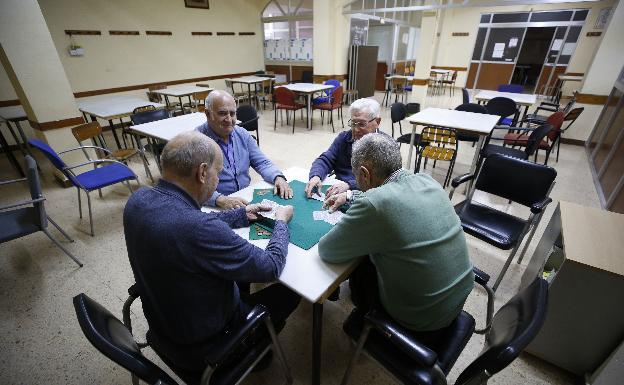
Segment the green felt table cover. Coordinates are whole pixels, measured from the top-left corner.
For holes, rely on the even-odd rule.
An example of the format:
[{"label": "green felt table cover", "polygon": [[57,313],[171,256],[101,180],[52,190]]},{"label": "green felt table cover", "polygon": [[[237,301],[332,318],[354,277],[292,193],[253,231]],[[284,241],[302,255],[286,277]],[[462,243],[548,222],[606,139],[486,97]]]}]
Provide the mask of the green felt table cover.
[{"label": "green felt table cover", "polygon": [[[294,180],[289,183],[293,191],[293,199],[283,199],[276,195],[273,195],[273,188],[261,189],[254,189],[252,203],[259,203],[265,199],[274,201],[281,205],[292,205],[294,209],[294,215],[288,225],[290,232],[290,242],[306,250],[312,248],[333,226],[327,222],[313,219],[313,212],[323,210],[322,206],[323,202],[313,199],[308,199],[305,194],[305,189],[306,183]],[[270,238],[270,236],[264,235],[258,235],[252,223],[249,236],[249,240]],[[273,221],[264,218],[255,223],[265,229],[273,229]],[[321,190],[324,194],[331,185],[323,185]]]}]

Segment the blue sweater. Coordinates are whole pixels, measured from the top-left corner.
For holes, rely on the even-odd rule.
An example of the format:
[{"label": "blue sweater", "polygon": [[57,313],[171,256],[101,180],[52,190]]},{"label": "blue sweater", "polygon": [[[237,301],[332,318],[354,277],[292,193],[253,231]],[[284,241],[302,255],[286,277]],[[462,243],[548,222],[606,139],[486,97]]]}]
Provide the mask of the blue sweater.
[{"label": "blue sweater", "polygon": [[322,181],[333,170],[337,179],[348,183],[352,191],[358,188],[352,170],[351,163],[352,147],[354,142],[351,130],[347,130],[338,134],[328,150],[322,153],[313,163],[310,170],[309,179],[317,175]]},{"label": "blue sweater", "polygon": [[250,165],[267,182],[273,184],[276,178],[283,175],[281,171],[265,156],[259,148],[255,140],[243,127],[235,126],[234,130],[230,135],[228,145],[210,128],[206,122],[195,129],[216,141],[221,148],[223,153],[223,168],[219,176],[219,183],[216,190],[207,202],[208,206],[216,206],[216,199],[223,194],[227,195],[249,186],[251,179],[249,173]]},{"label": "blue sweater", "polygon": [[264,251],[234,233],[232,229],[250,225],[244,208],[215,213],[203,213],[196,201],[182,189],[162,179],[154,188],[141,188],[130,197],[124,211],[123,222],[128,255],[141,298],[145,316],[152,331],[176,344],[197,344],[220,332],[236,312],[240,302],[239,292],[235,281],[252,282],[271,282],[278,278],[285,265],[289,239],[288,225],[282,221],[277,221],[270,242]]}]

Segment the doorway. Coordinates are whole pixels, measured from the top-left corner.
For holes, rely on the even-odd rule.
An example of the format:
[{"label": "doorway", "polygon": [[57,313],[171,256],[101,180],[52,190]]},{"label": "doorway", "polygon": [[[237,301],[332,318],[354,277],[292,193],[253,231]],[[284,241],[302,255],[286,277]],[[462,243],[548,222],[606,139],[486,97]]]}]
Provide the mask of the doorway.
[{"label": "doorway", "polygon": [[550,50],[551,44],[557,27],[528,27],[523,42],[513,73],[511,83],[523,85],[526,92],[533,93],[537,85],[546,57]]}]

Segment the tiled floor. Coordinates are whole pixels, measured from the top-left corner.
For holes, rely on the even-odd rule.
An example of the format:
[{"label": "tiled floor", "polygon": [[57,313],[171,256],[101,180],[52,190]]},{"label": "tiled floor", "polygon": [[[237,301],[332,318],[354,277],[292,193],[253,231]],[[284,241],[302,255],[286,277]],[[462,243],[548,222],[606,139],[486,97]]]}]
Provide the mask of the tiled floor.
[{"label": "tiled floor", "polygon": [[[90,237],[87,217],[79,220],[75,189],[62,189],[52,176],[50,163],[38,156],[43,173],[43,186],[48,214],[75,239],[75,244],[64,243],[86,264],[80,269],[40,232],[0,246],[0,383],[23,384],[49,383],[86,384],[129,384],[131,378],[126,371],[102,356],[84,338],[77,323],[71,300],[74,295],[83,291],[119,316],[133,278],[126,254],[122,225],[122,211],[129,194],[124,186],[104,188],[102,200],[94,194],[93,205],[96,237]],[[297,120],[295,135],[286,124],[273,131],[273,111],[265,111],[260,120],[260,140],[262,150],[282,169],[294,166],[308,167],[317,155],[329,146],[335,135],[327,124],[321,126],[318,112],[313,130],[306,130],[304,121]],[[566,200],[590,206],[599,206],[583,147],[563,145],[559,162],[551,164],[558,170],[557,183],[552,193],[555,203],[550,206],[526,255],[530,256],[558,200]],[[348,285],[344,284],[339,302],[326,302],[324,314],[322,384],[339,384],[353,347],[342,331],[341,324],[352,308],[349,299]],[[310,384],[311,360],[311,305],[303,301],[291,318],[280,337],[297,384]],[[577,380],[572,375],[527,354],[523,355],[491,380],[491,384],[570,384]],[[473,238],[467,237],[473,263],[495,277],[508,255]],[[391,384],[395,381],[372,360],[364,356],[358,364],[352,378],[352,384]],[[498,292],[497,309],[515,292],[529,257],[520,265],[513,263]],[[480,353],[484,338],[474,335],[450,374],[450,383]],[[279,365],[275,361],[268,370],[248,376],[246,384],[272,384],[282,382]],[[475,288],[465,307],[481,323],[485,313],[485,293]],[[27,185],[1,186],[0,204],[27,199]],[[461,143],[454,176],[466,172],[472,159],[474,148]],[[442,96],[428,101],[428,105],[452,107],[460,103],[458,93],[453,98]],[[134,325],[138,336],[145,332],[146,326],[139,304],[134,306]],[[4,156],[0,155],[0,180],[16,178]],[[435,169],[427,168],[439,182],[443,180],[447,165],[438,164]],[[389,109],[382,109],[382,131],[390,133]],[[526,209],[501,202],[493,202],[513,213],[527,213]],[[130,165],[140,175],[142,183],[147,183],[142,164],[135,162]],[[148,347],[144,353],[164,368],[162,363]],[[155,176],[159,173],[152,161],[151,168]],[[404,145],[402,150],[406,160],[408,147]],[[53,234],[60,239],[60,234],[52,229]],[[491,200],[486,195],[478,199]],[[260,178],[253,172],[254,181]],[[339,121],[336,130],[341,130]]]}]

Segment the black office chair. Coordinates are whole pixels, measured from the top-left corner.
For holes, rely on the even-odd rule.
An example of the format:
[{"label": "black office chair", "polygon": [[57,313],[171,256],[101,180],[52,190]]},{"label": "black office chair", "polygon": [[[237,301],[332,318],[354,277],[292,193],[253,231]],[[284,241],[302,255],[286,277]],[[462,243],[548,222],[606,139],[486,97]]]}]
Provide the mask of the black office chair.
[{"label": "black office chair", "polygon": [[246,105],[240,105],[237,109],[237,118],[242,121],[239,125],[251,133],[255,131],[255,135],[256,136],[252,135],[256,141],[259,146],[259,133],[258,120],[259,118],[256,109],[251,105],[244,104]]},{"label": "black office chair", "polygon": [[67,233],[46,214],[44,204],[45,198],[43,197],[36,162],[29,154],[25,156],[27,167],[27,178],[0,182],[0,186],[23,181],[28,181],[31,198],[31,200],[22,201],[17,203],[0,206],[0,243],[7,242],[40,231],[44,232],[49,239],[82,268],[83,264],[70,252],[51,235],[47,228],[49,220],[70,242],[75,242]]},{"label": "black office chair", "polygon": [[466,88],[462,88],[462,103],[465,104],[470,103],[470,99],[468,91]]},{"label": "black office chair", "polygon": [[[352,370],[358,356],[363,349],[403,384],[426,385],[447,384],[447,376],[472,335],[475,324],[474,318],[463,310],[452,324],[441,332],[436,333],[436,338],[433,342],[423,343],[413,332],[399,324],[382,310],[372,310],[361,319],[356,308],[344,323],[343,329],[357,344],[356,350],[351,359],[342,381],[342,385],[347,385]],[[538,277],[527,287],[518,293],[497,312],[487,330],[484,348],[481,353],[458,377],[455,385],[486,384],[489,378],[502,370],[515,360],[538,333],[545,319],[548,295],[548,286],[545,280]]]},{"label": "black office chair", "polygon": [[[494,154],[485,158],[482,166],[477,174],[465,174],[452,180],[449,198],[452,198],[455,189],[461,184],[476,179],[475,188],[468,192],[466,199],[455,206],[455,210],[459,217],[464,231],[502,250],[512,250],[505,263],[492,289],[496,290],[527,233],[529,233],[517,262],[520,264],[547,206],[552,200],[549,195],[554,185],[557,172],[553,168],[518,158],[498,154]],[[524,219],[473,201],[473,195],[475,189],[501,197],[529,208],[531,213],[528,218]]]},{"label": "black office chair", "polygon": [[[455,108],[455,110],[476,113],[484,114],[488,114],[487,109],[483,106],[478,104],[468,103],[463,103]],[[457,139],[459,141],[465,141],[472,142],[473,146],[479,139],[479,135],[466,133],[458,132]]]},{"label": "black office chair", "polygon": [[[522,159],[527,160],[532,155],[534,155],[534,161],[537,162],[537,151],[542,141],[553,128],[551,124],[544,124],[534,129],[518,127],[498,126],[494,127],[491,133],[486,139],[482,150],[478,164],[480,164],[484,158],[494,154],[500,154]],[[504,141],[505,137],[494,137],[495,133],[501,131],[501,130],[507,133],[511,130],[521,132],[525,132],[529,134],[524,149],[519,149],[505,146],[505,144],[501,145],[490,144],[490,140],[500,140]]]},{"label": "black office chair", "polygon": [[398,102],[391,104],[391,110],[392,132],[392,137],[394,137],[394,124],[397,123],[399,124],[400,135],[402,135],[402,129],[401,122],[406,116],[406,108],[405,104]]},{"label": "black office chair", "polygon": [[[519,116],[519,111],[515,102],[511,99],[504,97],[496,97],[489,100],[486,105],[486,108],[489,114],[496,115],[501,117],[498,123],[499,125],[515,126],[518,120]],[[513,115],[513,119],[508,117]]]},{"label": "black office chair", "polygon": [[[157,109],[153,110],[145,110],[137,112],[130,116],[133,125],[137,125],[151,122],[170,118],[169,112],[165,109]],[[144,149],[151,152],[155,159],[158,167],[162,173],[160,162],[160,155],[164,148],[165,144],[158,141],[152,138],[147,137],[148,142]]]}]

